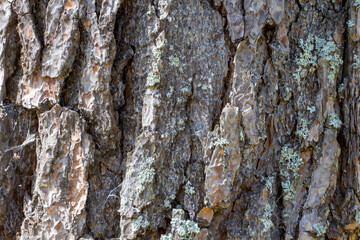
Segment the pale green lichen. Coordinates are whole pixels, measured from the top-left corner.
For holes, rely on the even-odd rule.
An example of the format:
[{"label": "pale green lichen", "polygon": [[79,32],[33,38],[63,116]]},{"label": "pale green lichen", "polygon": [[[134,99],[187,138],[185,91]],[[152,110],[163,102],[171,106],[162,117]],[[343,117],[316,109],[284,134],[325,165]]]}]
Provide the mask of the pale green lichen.
[{"label": "pale green lichen", "polygon": [[314,36],[310,35],[305,42],[304,42],[301,38],[299,42],[302,50],[302,54],[301,52],[299,58],[296,59],[296,63],[300,66],[304,68],[307,67],[315,66],[317,62],[317,57],[314,53],[313,55],[314,46],[313,41],[313,37]]},{"label": "pale green lichen", "polygon": [[347,21],[347,26],[350,28],[354,27],[355,25],[354,21],[350,20]]},{"label": "pale green lichen", "polygon": [[179,126],[180,125],[184,125],[185,124],[185,120],[182,118],[181,117],[178,121]]},{"label": "pale green lichen", "polygon": [[317,223],[318,224],[314,224],[314,226],[313,226],[316,232],[316,236],[319,237],[320,237],[326,234],[327,227],[328,226],[324,225]]},{"label": "pale green lichen", "polygon": [[338,49],[335,43],[332,39],[327,40],[316,37],[315,40],[316,44],[316,48],[318,49],[321,60],[326,61],[329,63],[330,67],[330,71],[328,75],[328,79],[329,83],[333,85],[335,82],[335,77],[339,67],[343,62],[339,55],[339,54],[336,53],[337,49]]},{"label": "pale green lichen", "polygon": [[329,114],[328,115],[329,121],[329,125],[333,126],[336,129],[340,128],[342,124],[342,123],[337,114],[335,113],[331,113]]},{"label": "pale green lichen", "polygon": [[169,58],[170,64],[171,66],[180,67],[181,65],[180,59],[178,57],[174,56],[170,56]]},{"label": "pale green lichen", "polygon": [[313,55],[314,46],[313,41],[313,37],[314,36],[310,35],[305,42],[301,39],[299,40],[300,46],[302,50],[298,58],[294,59],[298,67],[294,74],[293,75],[295,79],[299,84],[301,79],[301,78],[305,76],[307,67],[311,71],[315,70],[315,66],[317,62],[317,57],[314,53]]},{"label": "pale green lichen", "polygon": [[344,85],[344,83],[341,83],[338,88],[338,92],[339,94],[345,90]]},{"label": "pale green lichen", "polygon": [[139,216],[138,218],[132,221],[132,225],[133,229],[135,232],[141,229],[145,229],[151,224],[146,220],[144,220],[142,216]]},{"label": "pale green lichen", "polygon": [[353,69],[358,70],[360,69],[360,60],[359,56],[355,54],[354,57],[353,61],[354,61],[352,65],[353,67]]},{"label": "pale green lichen", "polygon": [[281,185],[282,186],[284,193],[284,199],[286,200],[290,200],[294,199],[296,191],[293,184],[292,184],[291,180],[287,179],[283,181],[282,180]]},{"label": "pale green lichen", "polygon": [[170,66],[176,67],[182,74],[183,72],[183,68],[186,67],[186,64],[181,62],[179,57],[175,56],[177,55],[173,55],[168,58],[169,60]]},{"label": "pale green lichen", "polygon": [[179,105],[180,104],[184,102],[184,99],[180,97],[177,97],[176,101]]},{"label": "pale green lichen", "polygon": [[240,141],[244,141],[245,139],[245,137],[243,131],[242,132],[241,130],[239,135]]},{"label": "pale green lichen", "polygon": [[299,176],[298,171],[299,173],[300,167],[303,163],[302,159],[297,152],[296,152],[291,148],[287,147],[283,147],[281,151],[280,163],[281,165],[280,170],[280,174],[283,178],[281,183],[284,193],[284,199],[286,200],[290,200],[294,198],[295,196],[295,188],[294,183]]},{"label": "pale green lichen", "polygon": [[335,78],[340,66],[343,62],[338,53],[337,52],[338,48],[332,38],[330,38],[327,40],[309,35],[306,41],[300,40],[300,46],[302,50],[299,56],[295,61],[298,67],[293,75],[297,82],[300,83],[301,78],[305,77],[307,70],[314,71],[317,67],[320,62],[325,62],[329,64],[330,70],[327,77],[330,84],[333,85],[335,84]]},{"label": "pale green lichen", "polygon": [[197,86],[197,87],[203,89],[201,90],[206,90],[207,88],[206,84],[202,84],[200,82]]},{"label": "pale green lichen", "polygon": [[298,172],[300,168],[300,167],[303,163],[303,161],[302,159],[297,152],[295,152],[292,148],[288,147],[283,147],[281,151],[281,158],[280,163],[284,164],[286,167],[286,169],[290,170],[296,176],[298,176]]},{"label": "pale green lichen", "polygon": [[227,144],[228,146],[230,142],[227,139],[223,138],[217,138],[215,141],[210,143],[209,148],[211,149],[217,147],[223,148],[227,146]]},{"label": "pale green lichen", "polygon": [[308,128],[308,124],[306,120],[305,119],[301,119],[299,126],[298,124],[298,129],[296,133],[298,136],[304,139],[306,139],[308,137],[309,133],[310,132]]},{"label": "pale green lichen", "polygon": [[267,203],[264,208],[264,212],[261,218],[259,219],[260,221],[264,226],[263,230],[262,228],[262,233],[264,233],[270,230],[273,226],[274,225],[271,219],[270,219],[272,215],[273,210],[272,209],[270,205],[270,204]]},{"label": "pale green lichen", "polygon": [[172,234],[170,232],[169,234],[165,234],[161,235],[160,240],[174,240],[174,238]]},{"label": "pale green lichen", "polygon": [[153,165],[155,161],[153,157],[148,157],[143,163],[140,169],[139,176],[138,174],[137,179],[138,183],[136,189],[141,192],[142,191],[145,189],[145,185],[153,182],[155,177],[155,170],[153,166]]},{"label": "pale green lichen", "polygon": [[327,218],[328,217],[330,213],[330,209],[328,207],[325,212],[325,218]]},{"label": "pale green lichen", "polygon": [[162,48],[155,47],[153,48],[152,49],[153,54],[156,59],[160,59],[163,53],[163,52]]},{"label": "pale green lichen", "polygon": [[167,208],[171,208],[171,204],[170,200],[166,199],[164,202],[164,207]]},{"label": "pale green lichen", "polygon": [[360,7],[360,0],[357,0],[355,1],[353,6],[357,9],[359,9]]},{"label": "pale green lichen", "polygon": [[190,87],[186,86],[188,87],[185,87],[180,90],[183,95],[186,96],[190,96],[191,95],[191,91]]},{"label": "pale green lichen", "polygon": [[360,211],[358,207],[359,206],[355,206],[355,221],[360,224]]},{"label": "pale green lichen", "polygon": [[[200,228],[199,228],[197,223],[193,221],[189,220],[184,220],[179,218],[179,217],[175,212],[175,216],[172,218],[171,223],[172,228],[174,229],[179,237],[179,239],[186,240],[194,239],[195,235],[200,232]],[[173,210],[174,212],[178,211],[182,211],[177,214],[182,214],[183,216],[184,211],[181,209],[175,209]]]},{"label": "pale green lichen", "polygon": [[153,87],[157,84],[160,83],[160,78],[152,72],[150,72],[147,77],[146,83],[146,87]]},{"label": "pale green lichen", "polygon": [[258,139],[259,141],[263,141],[267,139],[267,135],[261,135],[263,136],[259,136]]},{"label": "pale green lichen", "polygon": [[159,83],[160,83],[160,77],[156,74],[154,73],[158,72],[158,62],[159,62],[161,57],[163,54],[163,50],[167,43],[166,38],[162,43],[161,45],[153,47],[152,48],[151,50],[154,56],[155,60],[156,61],[152,61],[151,72],[147,75],[146,82],[146,87],[153,87]]},{"label": "pale green lichen", "polygon": [[273,184],[274,180],[274,176],[269,176],[269,177],[265,179],[266,178],[262,178],[265,182],[265,186],[267,190],[268,190],[271,195],[272,193]]},{"label": "pale green lichen", "polygon": [[309,107],[308,105],[307,109],[310,113],[314,113],[316,111],[316,107],[314,106]]},{"label": "pale green lichen", "polygon": [[184,187],[185,189],[185,193],[189,195],[194,195],[196,193],[195,188],[191,185],[192,184],[188,181]]},{"label": "pale green lichen", "polygon": [[186,127],[185,122],[187,120],[186,116],[185,118],[179,118],[177,122],[178,123],[179,131],[181,131],[185,130],[185,125]]},{"label": "pale green lichen", "polygon": [[174,91],[174,87],[172,85],[171,87],[170,85],[169,90],[166,94],[167,98],[169,98],[173,95]]}]

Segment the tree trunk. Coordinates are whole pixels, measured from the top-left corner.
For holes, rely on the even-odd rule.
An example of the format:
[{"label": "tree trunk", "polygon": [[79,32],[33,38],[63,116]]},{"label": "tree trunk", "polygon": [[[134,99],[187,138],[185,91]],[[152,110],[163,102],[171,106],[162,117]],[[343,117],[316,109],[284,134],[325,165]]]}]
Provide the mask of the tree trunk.
[{"label": "tree trunk", "polygon": [[360,239],[360,161],[359,157],[360,111],[360,0],[116,0],[0,0],[0,239],[194,239]]}]

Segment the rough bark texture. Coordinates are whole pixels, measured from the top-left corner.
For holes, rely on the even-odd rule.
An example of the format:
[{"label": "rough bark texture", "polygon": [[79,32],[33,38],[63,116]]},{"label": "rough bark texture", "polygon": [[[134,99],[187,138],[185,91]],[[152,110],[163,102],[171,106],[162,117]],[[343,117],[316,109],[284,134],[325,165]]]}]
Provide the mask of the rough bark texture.
[{"label": "rough bark texture", "polygon": [[360,239],[360,88],[360,0],[74,0],[0,0],[0,239],[200,239]]}]

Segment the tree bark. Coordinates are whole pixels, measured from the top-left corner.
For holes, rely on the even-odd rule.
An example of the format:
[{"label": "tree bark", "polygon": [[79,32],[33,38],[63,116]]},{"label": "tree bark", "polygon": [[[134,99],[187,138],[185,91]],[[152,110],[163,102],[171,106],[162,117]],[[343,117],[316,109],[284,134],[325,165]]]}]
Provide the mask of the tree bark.
[{"label": "tree bark", "polygon": [[360,108],[360,0],[354,0],[137,0],[0,0],[0,239],[246,239],[360,239],[360,164],[359,160]]}]

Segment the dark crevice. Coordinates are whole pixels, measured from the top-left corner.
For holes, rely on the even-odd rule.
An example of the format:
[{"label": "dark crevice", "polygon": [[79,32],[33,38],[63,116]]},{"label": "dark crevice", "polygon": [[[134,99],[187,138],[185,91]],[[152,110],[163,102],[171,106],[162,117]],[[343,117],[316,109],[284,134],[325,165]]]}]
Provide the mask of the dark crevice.
[{"label": "dark crevice", "polygon": [[95,0],[95,4],[94,8],[95,6],[95,11],[97,18],[98,22],[99,21],[100,15],[102,8],[103,1],[99,0]]},{"label": "dark crevice", "polygon": [[[300,208],[299,215],[298,217],[296,226],[294,234],[294,239],[299,239],[300,229],[300,222],[303,216],[304,207],[305,205],[305,200]],[[304,198],[305,199],[307,199],[309,191],[308,187],[306,187],[306,194]]]},{"label": "dark crevice", "polygon": [[156,18],[160,18],[160,12],[157,5],[155,0],[151,0],[151,5],[153,6],[155,10],[155,15],[158,17]]},{"label": "dark crevice", "polygon": [[[120,202],[120,194],[123,177],[121,165],[122,157],[122,145],[123,133],[119,137],[108,143],[110,145],[103,147],[100,142],[102,136],[98,136],[93,129],[98,123],[85,116],[79,112],[87,121],[88,128],[87,133],[92,136],[95,146],[95,160],[89,165],[89,187],[88,198],[86,204],[86,211],[88,214],[85,232],[95,237],[95,239],[111,238],[120,236],[120,215],[118,211]],[[121,67],[126,67],[127,62],[122,57],[128,57],[122,50],[119,41],[122,16],[121,12],[125,3],[122,3],[116,15],[114,30],[114,34],[116,45],[116,52],[111,71],[111,78],[109,84],[110,93],[115,117],[116,124],[119,128],[120,133],[123,132],[121,120],[117,115],[119,109],[123,103],[123,100],[119,99],[122,94],[122,87],[121,78],[123,73]],[[79,86],[77,80],[81,71],[81,67],[84,63],[84,53],[82,48],[80,48],[76,58],[74,70],[68,78],[65,87],[71,92],[62,98],[65,104],[77,110]],[[85,44],[87,36],[81,21],[79,24],[80,32],[80,43]],[[101,1],[96,1],[96,11],[99,20],[101,9]],[[102,221],[108,221],[112,221],[103,224]],[[95,224],[94,221],[101,221]],[[76,101],[73,101],[75,95]]]},{"label": "dark crevice", "polygon": [[[351,132],[351,118],[349,122],[345,122],[347,114],[351,116],[356,116],[356,112],[353,113],[350,108],[356,101],[352,103],[350,94],[343,92],[349,90],[349,86],[350,79],[346,79],[351,76],[352,66],[351,62],[352,58],[352,46],[351,37],[346,23],[350,18],[349,13],[349,1],[344,1],[343,4],[344,11],[343,15],[347,15],[344,21],[344,28],[343,41],[344,45],[342,55],[343,64],[341,70],[340,82],[343,86],[344,91],[339,92],[338,100],[339,108],[340,108],[339,115],[343,123],[343,124],[337,136],[337,142],[339,143],[341,151],[338,161],[337,183],[335,191],[330,203],[338,207],[331,209],[331,213],[332,219],[339,224],[343,224],[340,219],[342,217],[342,206],[338,204],[346,202],[346,196],[349,190],[353,188],[353,183],[348,182],[353,174],[352,165],[349,161],[352,157],[350,152],[357,152],[357,149],[351,149],[351,144],[356,148],[358,140],[358,135]],[[357,192],[355,188],[353,192]],[[350,111],[348,114],[346,110]]]},{"label": "dark crevice", "polygon": [[[38,120],[36,110],[29,110],[13,104],[0,104],[1,125],[3,122],[6,129],[1,132],[5,135],[0,140],[5,140],[0,147],[0,159],[3,164],[0,169],[2,176],[0,190],[3,204],[1,207],[3,211],[2,218],[0,225],[0,239],[15,239],[20,232],[21,225],[25,217],[25,202],[31,198],[32,187],[35,174],[37,161],[36,150],[36,140],[31,141],[26,144],[23,143],[28,139],[27,134],[35,134],[37,137],[38,125]],[[1,149],[5,147],[9,149]]]},{"label": "dark crevice", "polygon": [[294,23],[297,23],[300,17],[302,10],[303,10],[301,4],[300,5],[299,0],[295,0],[295,2],[297,5],[299,9],[300,10],[296,12],[296,14],[295,18],[293,22],[290,22],[289,26],[289,30],[288,33],[292,33],[292,28]]},{"label": "dark crevice", "polygon": [[[340,94],[344,94],[342,99],[342,96],[338,96],[338,102],[340,110],[339,112],[339,116],[343,124],[337,136],[337,142],[339,143],[341,151],[338,162],[339,170],[338,168],[337,184],[337,189],[339,189],[339,182],[340,184],[343,177],[344,170],[343,159],[345,160],[347,155],[348,155],[348,151],[347,142],[345,134],[350,134],[350,131],[344,126],[345,114],[346,114],[343,110],[347,108],[346,104],[345,93],[338,93]],[[348,85],[346,80],[348,75],[351,70],[346,67],[350,66],[351,69],[351,57],[347,53],[351,54],[351,49],[349,45],[350,43],[348,40],[350,37],[347,26],[347,22],[349,19],[349,6],[347,6],[347,9],[345,9],[343,14],[346,15],[346,19],[344,21],[344,28],[345,30],[343,34],[343,46],[342,57],[343,63],[340,70],[341,74],[340,79],[344,89],[347,89]],[[343,8],[346,8],[347,2],[348,1],[344,1]],[[337,90],[338,88],[340,86],[337,86]]]},{"label": "dark crevice", "polygon": [[216,6],[214,0],[208,0],[208,1],[210,5],[214,10],[218,10],[218,6]]},{"label": "dark crevice", "polygon": [[225,44],[228,50],[228,61],[227,63],[228,67],[226,76],[223,79],[223,87],[221,99],[221,108],[214,111],[218,111],[213,115],[215,115],[212,123],[212,128],[213,130],[218,123],[219,125],[220,118],[222,111],[226,105],[229,101],[229,98],[231,79],[233,75],[234,68],[233,63],[235,55],[236,50],[236,46],[235,45],[231,40],[228,23],[226,15],[226,12],[224,8],[223,3],[218,7],[220,8],[213,8],[219,12],[223,19],[224,23],[223,29]]},{"label": "dark crevice", "polygon": [[277,186],[276,188],[278,189],[276,197],[277,201],[276,200],[277,211],[280,213],[278,214],[279,218],[278,220],[279,224],[278,228],[279,234],[279,238],[284,240],[285,238],[286,240],[286,228],[283,217],[283,212],[285,208],[284,204],[283,193],[282,195],[283,191],[281,184],[281,178],[279,173],[277,173],[276,176],[275,181]]},{"label": "dark crevice", "polygon": [[76,57],[71,68],[71,72],[69,74],[64,80],[63,87],[62,85],[61,90],[59,98],[59,103],[62,107],[66,107],[81,114],[78,108],[78,104],[79,82],[79,76],[81,69],[81,62],[77,59],[81,59],[80,54],[80,49],[77,49]]},{"label": "dark crevice", "polygon": [[125,158],[127,149],[125,149],[125,144],[124,127],[125,125],[123,121],[125,121],[124,117],[123,119],[123,112],[125,112],[125,110],[128,104],[128,99],[131,99],[131,85],[127,82],[131,80],[126,76],[131,72],[133,58],[131,58],[128,62],[124,68],[123,72],[122,79],[124,86],[123,95],[124,93],[124,104],[119,108],[118,112],[119,116],[118,127],[122,134],[121,133],[120,148],[122,154]]},{"label": "dark crevice", "polygon": [[[129,12],[131,15],[132,1],[124,1],[121,5],[117,13],[114,30],[114,34],[116,43],[116,55],[112,71],[112,81],[111,81],[113,96],[116,96],[115,91],[122,91],[121,93],[117,92],[117,96],[124,99],[114,99],[115,107],[117,111],[118,117],[118,126],[121,136],[119,142],[120,151],[123,158],[123,165],[125,162],[127,157],[127,153],[131,150],[126,145],[126,138],[125,134],[128,124],[126,124],[127,118],[126,119],[127,109],[132,102],[134,98],[132,94],[131,76],[133,61],[133,57],[136,52],[135,46],[130,46],[124,41],[127,25],[129,22]],[[124,171],[120,174],[124,177]],[[126,169],[121,168],[121,172]],[[122,88],[119,88],[120,84],[122,85]]]},{"label": "dark crevice", "polygon": [[[5,79],[4,86],[4,103],[6,104],[15,103],[17,97],[18,87],[22,74],[22,69],[20,56],[21,52],[21,48],[20,39],[16,26],[18,25],[18,20],[15,13],[11,22],[8,27],[9,31],[6,33],[8,38],[7,42],[3,43],[5,48],[2,57],[7,59],[3,62],[4,66],[4,81]],[[13,67],[13,71],[9,70]],[[11,64],[11,66],[8,65]]]},{"label": "dark crevice", "polygon": [[14,65],[14,71],[11,76],[10,76],[6,79],[5,80],[5,91],[4,102],[5,104],[14,103],[16,102],[17,95],[19,84],[22,74],[22,70],[20,58],[20,49],[19,47],[19,51],[16,52],[16,59]]},{"label": "dark crevice", "polygon": [[46,10],[49,0],[35,0],[32,4],[31,10],[31,14],[32,14],[36,32],[37,37],[41,44],[41,46],[44,46],[44,36],[46,25],[46,21],[45,23],[46,17]]}]

